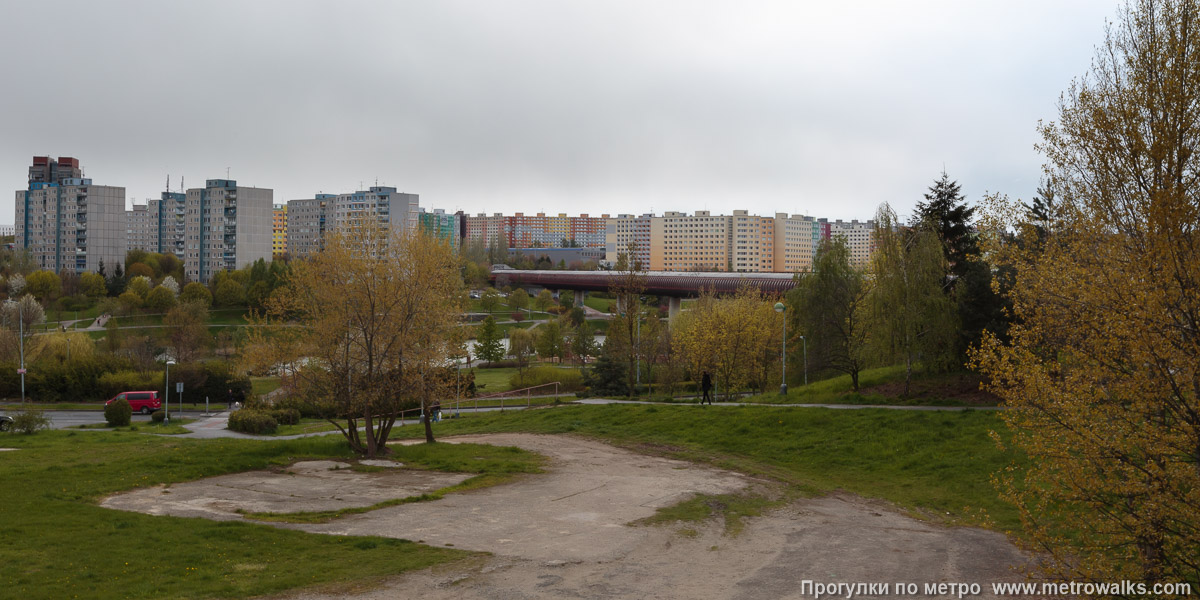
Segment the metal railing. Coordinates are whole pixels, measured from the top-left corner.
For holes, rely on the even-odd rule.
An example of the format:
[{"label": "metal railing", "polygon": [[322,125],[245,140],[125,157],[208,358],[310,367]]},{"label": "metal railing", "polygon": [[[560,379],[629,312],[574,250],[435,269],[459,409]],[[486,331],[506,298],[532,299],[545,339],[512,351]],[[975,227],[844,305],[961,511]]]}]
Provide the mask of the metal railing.
[{"label": "metal railing", "polygon": [[[480,401],[489,402],[498,400],[498,404],[490,406],[486,405],[482,408],[497,408],[502,412],[506,407],[505,400],[517,400],[507,404],[508,408],[524,404],[525,408],[531,408],[533,398],[548,398],[553,397],[555,402],[559,401],[560,391],[560,382],[552,382],[546,384],[469,398],[448,399],[443,402],[442,411],[458,414],[462,410],[480,411]],[[424,410],[420,407],[400,411],[398,421],[402,427],[405,419],[412,418],[420,422]],[[414,417],[408,417],[408,413],[414,413]],[[547,393],[538,393],[539,390]]]},{"label": "metal railing", "polygon": [[559,400],[559,394],[560,382],[552,382],[546,384],[480,396],[464,399],[455,399],[453,408],[456,412],[461,408],[462,404],[469,401],[473,403],[473,410],[479,411],[478,401],[499,400],[499,410],[504,411],[504,400],[525,398],[526,409],[531,406],[533,397],[550,397],[550,393],[535,394],[533,390],[551,391],[547,388],[553,388],[553,396],[556,402]]}]

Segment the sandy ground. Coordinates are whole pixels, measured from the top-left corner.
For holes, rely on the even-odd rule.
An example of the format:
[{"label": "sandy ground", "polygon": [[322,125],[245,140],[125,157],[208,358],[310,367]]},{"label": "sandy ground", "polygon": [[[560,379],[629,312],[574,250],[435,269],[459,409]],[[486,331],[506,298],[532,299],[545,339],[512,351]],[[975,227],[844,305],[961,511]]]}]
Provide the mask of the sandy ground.
[{"label": "sandy ground", "polygon": [[[721,494],[760,484],[742,475],[663,458],[642,455],[596,442],[565,436],[502,434],[444,439],[516,446],[550,456],[549,472],[475,492],[449,495],[442,500],[391,507],[321,525],[284,525],[307,531],[351,535],[382,535],[493,553],[489,556],[404,575],[366,592],[306,592],[285,597],[309,600],[340,598],[382,599],[417,597],[435,599],[614,598],[812,598],[801,587],[802,580],[855,583],[979,583],[989,598],[991,582],[1023,579],[1020,570],[1029,560],[999,534],[975,528],[948,528],[912,519],[879,502],[842,494],[798,501],[764,516],[746,520],[746,528],[736,537],[725,536],[722,523],[630,526],[631,522],[699,493]],[[305,468],[305,474],[267,473],[232,475],[172,486],[167,494],[157,488],[114,496],[103,503],[108,507],[175,515],[239,518],[234,509],[313,510],[313,502],[377,502],[355,498],[354,488],[374,480],[376,492],[390,485],[413,486],[402,473],[354,473],[315,463]],[[248,488],[262,504],[246,506],[230,492],[243,493]],[[292,498],[288,480],[305,492]],[[342,486],[344,476],[367,477]]]}]

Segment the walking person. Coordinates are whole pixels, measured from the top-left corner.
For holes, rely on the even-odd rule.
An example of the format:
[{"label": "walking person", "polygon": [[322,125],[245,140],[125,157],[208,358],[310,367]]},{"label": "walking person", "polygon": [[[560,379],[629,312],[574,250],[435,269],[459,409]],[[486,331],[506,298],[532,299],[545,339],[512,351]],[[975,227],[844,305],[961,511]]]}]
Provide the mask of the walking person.
[{"label": "walking person", "polygon": [[712,388],[712,381],[708,371],[703,371],[701,386],[702,396],[700,403],[702,406],[707,401],[709,405],[712,405],[712,396],[711,392]]}]

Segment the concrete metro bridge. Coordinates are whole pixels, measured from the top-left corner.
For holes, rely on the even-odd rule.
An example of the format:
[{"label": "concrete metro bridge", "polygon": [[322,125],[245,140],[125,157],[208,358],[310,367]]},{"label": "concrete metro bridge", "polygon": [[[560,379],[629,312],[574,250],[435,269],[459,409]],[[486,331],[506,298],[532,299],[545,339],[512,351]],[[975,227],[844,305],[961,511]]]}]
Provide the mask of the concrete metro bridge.
[{"label": "concrete metro bridge", "polygon": [[[719,294],[732,294],[744,285],[749,285],[769,294],[783,294],[795,287],[796,280],[793,274],[785,273],[674,272],[645,271],[644,275],[646,284],[644,294],[668,297],[671,317],[678,313],[681,298],[699,296],[702,291],[707,290]],[[607,292],[612,284],[626,273],[614,271],[570,271],[495,269],[489,276],[489,280],[497,287],[509,286],[518,287],[542,287],[553,290],[596,291]],[[583,294],[576,294],[576,305],[583,305]]]}]

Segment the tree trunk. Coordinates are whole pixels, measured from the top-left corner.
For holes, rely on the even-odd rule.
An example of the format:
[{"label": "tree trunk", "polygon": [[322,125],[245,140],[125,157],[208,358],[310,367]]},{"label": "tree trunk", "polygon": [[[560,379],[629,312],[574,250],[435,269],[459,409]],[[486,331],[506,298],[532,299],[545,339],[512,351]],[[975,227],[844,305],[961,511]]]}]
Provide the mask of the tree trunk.
[{"label": "tree trunk", "polygon": [[377,444],[373,429],[373,421],[371,416],[369,413],[365,418],[367,449],[366,457],[373,458],[377,455]]},{"label": "tree trunk", "polygon": [[859,390],[859,372],[857,368],[853,368],[850,372],[851,377],[852,381],[852,391],[857,393]]},{"label": "tree trunk", "polygon": [[434,443],[435,441],[432,428],[432,417],[431,410],[427,404],[423,401],[422,406],[422,412],[424,415],[424,423],[425,439],[426,443]]},{"label": "tree trunk", "polygon": [[910,392],[910,386],[912,371],[912,358],[911,354],[906,354],[905,358],[906,360],[906,376],[903,396],[907,398]]}]

